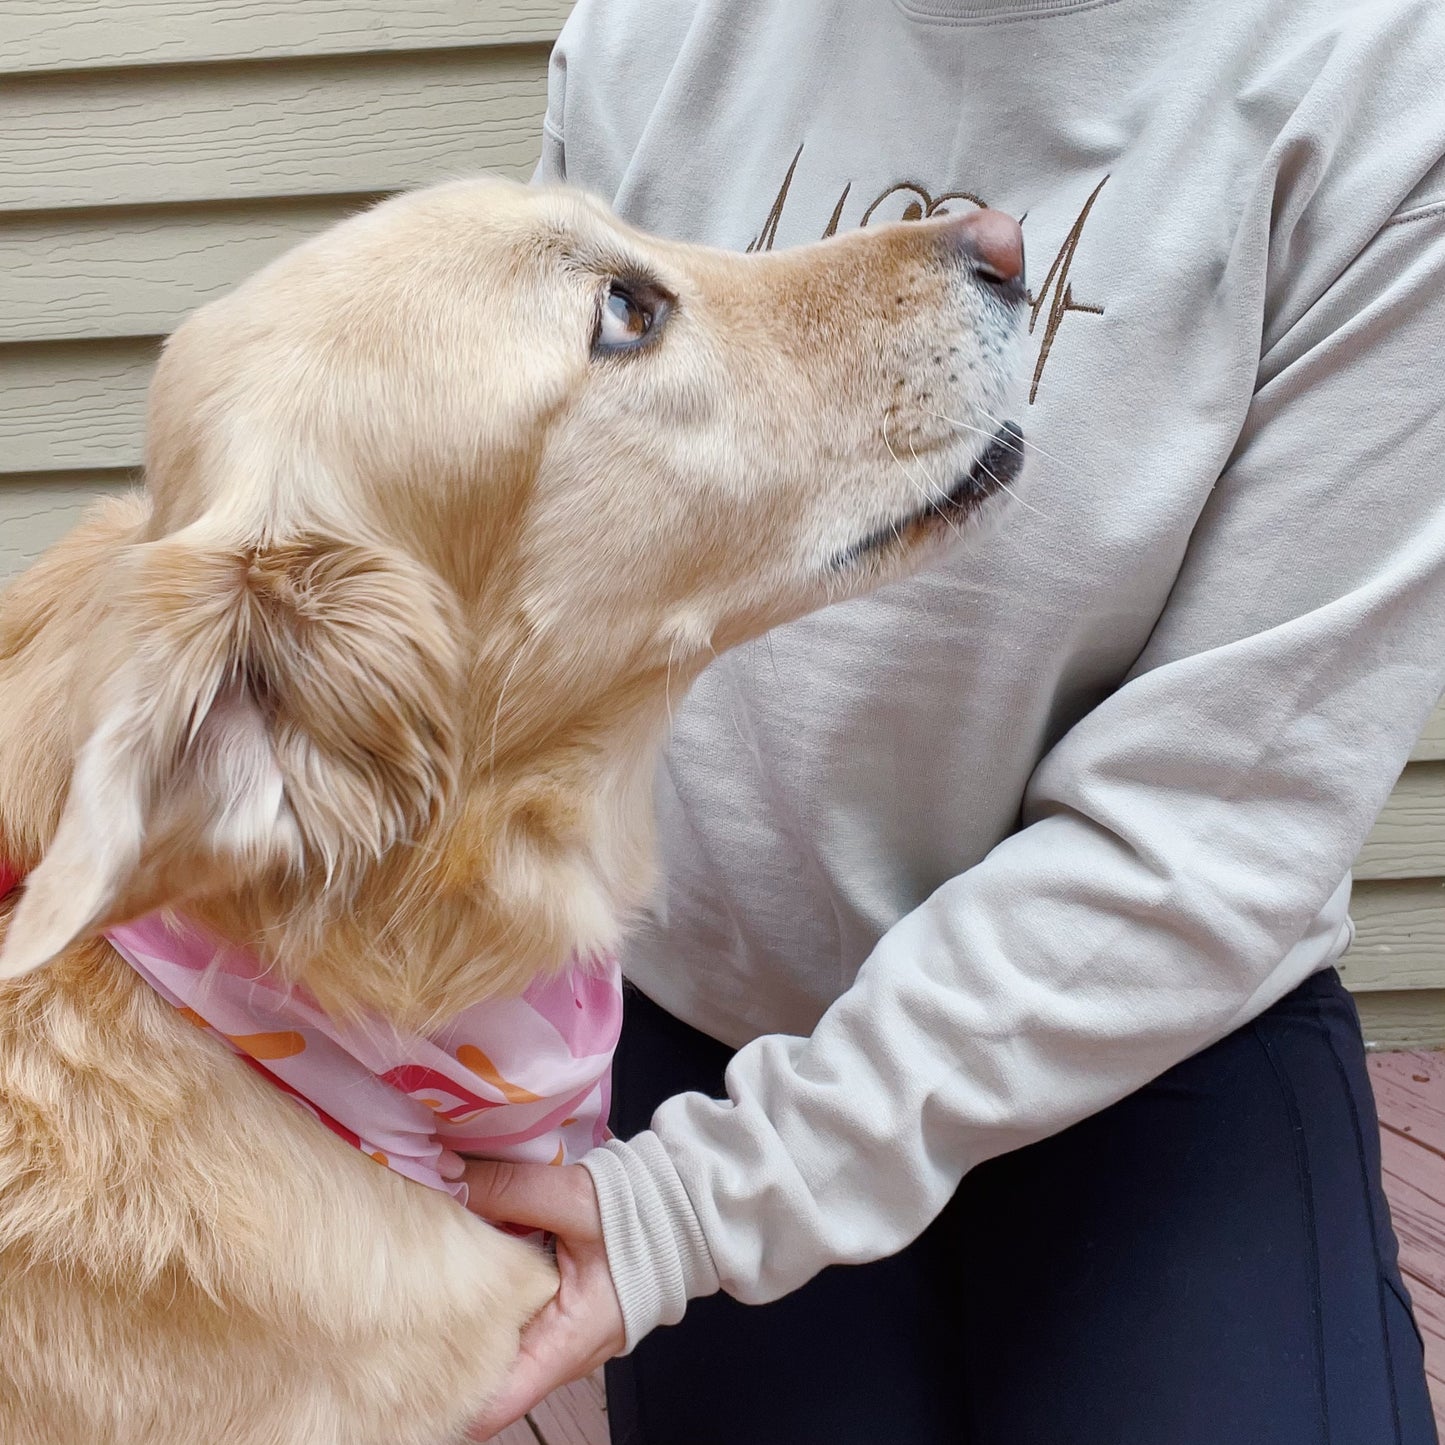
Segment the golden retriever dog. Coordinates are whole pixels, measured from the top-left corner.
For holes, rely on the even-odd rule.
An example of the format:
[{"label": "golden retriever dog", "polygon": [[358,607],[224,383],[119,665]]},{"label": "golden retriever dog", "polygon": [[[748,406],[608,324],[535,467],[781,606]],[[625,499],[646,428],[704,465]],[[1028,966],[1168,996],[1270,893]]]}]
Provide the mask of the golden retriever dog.
[{"label": "golden retriever dog", "polygon": [[1023,283],[1017,225],[989,211],[852,234],[794,250],[745,256],[646,238],[582,194],[476,179],[395,197],[302,245],[186,321],[167,344],[150,392],[144,495],[105,503],[8,589],[0,602],[0,861],[27,879],[0,907],[0,1433],[2,1445],[422,1445],[454,1441],[506,1374],[524,1325],[555,1288],[546,1253],[353,1150],[150,988],[101,938],[101,929],[166,909],[244,947],[339,1017],[378,1017],[417,1031],[553,974],[569,956],[609,950],[650,886],[651,779],[672,704],[712,656],[778,623],[909,573],[973,518],[1016,471],[1020,433],[1003,427]]}]

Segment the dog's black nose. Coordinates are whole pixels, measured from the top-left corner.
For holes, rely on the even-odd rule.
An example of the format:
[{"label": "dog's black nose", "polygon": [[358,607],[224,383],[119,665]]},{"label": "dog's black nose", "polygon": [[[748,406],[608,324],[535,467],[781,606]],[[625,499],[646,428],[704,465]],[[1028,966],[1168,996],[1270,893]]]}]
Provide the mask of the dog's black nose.
[{"label": "dog's black nose", "polygon": [[990,209],[975,209],[952,218],[945,230],[948,245],[983,280],[994,284],[1016,299],[1022,299],[1024,292],[1025,258],[1023,235],[1019,223],[1005,213]]}]

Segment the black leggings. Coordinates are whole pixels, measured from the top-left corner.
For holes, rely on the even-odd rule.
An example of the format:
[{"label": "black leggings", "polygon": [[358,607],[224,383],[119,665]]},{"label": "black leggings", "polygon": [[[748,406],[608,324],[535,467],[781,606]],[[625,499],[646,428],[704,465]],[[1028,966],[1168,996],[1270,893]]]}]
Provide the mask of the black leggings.
[{"label": "black leggings", "polygon": [[[940,1218],[902,1254],[869,1266],[831,1268],[789,1298],[752,1308],[721,1295],[693,1302],[680,1326],[657,1331],[606,1371],[613,1445],[1117,1445],[1436,1445],[1419,1339],[1397,1264],[1397,1248],[1381,1186],[1377,1122],[1354,1005],[1333,970],[1316,976],[1266,1014],[1108,1110],[1053,1137],[975,1168]],[[656,1103],[681,1090],[720,1094],[729,1051],[631,991],[615,1076],[614,1127],[623,1138],[645,1127]]]}]

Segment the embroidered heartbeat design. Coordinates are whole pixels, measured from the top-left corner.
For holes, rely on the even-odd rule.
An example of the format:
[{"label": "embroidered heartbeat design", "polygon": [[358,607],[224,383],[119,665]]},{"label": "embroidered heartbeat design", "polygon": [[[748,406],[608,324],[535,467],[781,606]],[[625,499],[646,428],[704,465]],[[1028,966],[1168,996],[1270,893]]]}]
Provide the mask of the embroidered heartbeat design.
[{"label": "embroidered heartbeat design", "polygon": [[1030,387],[1029,404],[1034,402],[1055,338],[1064,319],[1070,312],[1100,316],[1105,313],[1102,305],[1078,302],[1074,297],[1070,276],[1074,258],[1090,213],[1109,177],[1105,175],[1088,198],[1055,257],[1037,297],[1030,296],[1029,335],[1033,334],[1041,313],[1052,289],[1053,294]]},{"label": "embroidered heartbeat design", "polygon": [[[1106,175],[1090,194],[1053,259],[1038,293],[1029,292],[1028,334],[1034,335],[1041,317],[1045,318],[1028,397],[1029,405],[1034,404],[1054,344],[1065,319],[1072,314],[1104,316],[1104,305],[1077,300],[1072,289],[1071,271],[1089,216],[1110,176]],[[987,202],[969,191],[954,191],[935,196],[925,186],[909,180],[891,185],[864,209],[858,225],[866,228],[886,205],[902,200],[901,211],[887,219],[915,221],[949,213],[950,204],[963,202],[984,209]],[[759,233],[746,248],[748,254],[773,250],[805,146],[799,145]],[[850,181],[843,189],[821,236],[824,240],[838,233],[854,184]]]}]

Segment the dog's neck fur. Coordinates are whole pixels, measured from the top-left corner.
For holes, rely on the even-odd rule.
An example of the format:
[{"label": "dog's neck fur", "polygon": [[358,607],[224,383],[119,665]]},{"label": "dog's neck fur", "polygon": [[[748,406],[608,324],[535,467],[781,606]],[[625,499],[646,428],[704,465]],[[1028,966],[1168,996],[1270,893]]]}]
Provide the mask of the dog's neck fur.
[{"label": "dog's neck fur", "polygon": [[[627,912],[639,903],[651,878],[651,770],[665,724],[665,707],[649,706],[642,694],[590,701],[587,719],[557,711],[546,738],[524,738],[496,719],[498,691],[479,675],[462,723],[463,756],[454,796],[423,835],[392,848],[348,891],[332,897],[309,870],[298,878],[281,870],[202,897],[168,900],[224,937],[254,949],[281,973],[305,984],[333,1014],[372,1012],[413,1030],[433,1025],[488,996],[517,992],[573,956],[615,948]],[[130,498],[106,505],[0,596],[0,843],[23,872],[36,867],[58,824],[79,740],[69,731],[77,714],[85,647],[106,607],[107,564],[138,538],[147,518],[145,502]],[[481,659],[469,671],[485,675],[489,666]]]}]

